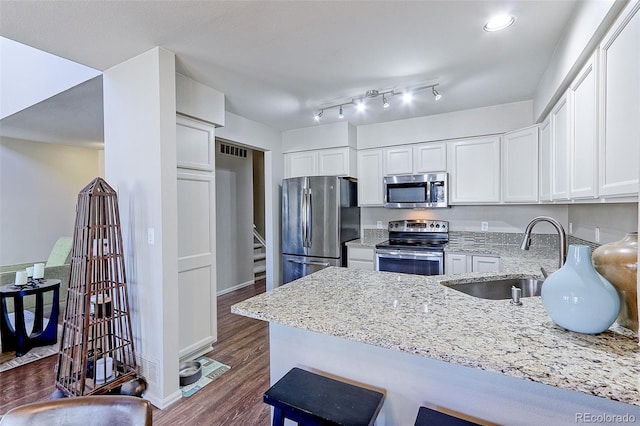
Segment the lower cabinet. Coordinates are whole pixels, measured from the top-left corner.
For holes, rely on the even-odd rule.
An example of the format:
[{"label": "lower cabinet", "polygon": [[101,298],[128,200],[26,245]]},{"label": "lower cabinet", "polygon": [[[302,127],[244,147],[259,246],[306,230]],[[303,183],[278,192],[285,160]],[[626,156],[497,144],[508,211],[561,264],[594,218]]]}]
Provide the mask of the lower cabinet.
[{"label": "lower cabinet", "polygon": [[348,246],[347,249],[348,253],[347,266],[349,268],[357,269],[374,270],[374,248],[362,247],[352,247]]},{"label": "lower cabinet", "polygon": [[445,274],[459,274],[473,272],[499,272],[501,268],[501,264],[500,257],[496,256],[454,253],[445,253]]}]

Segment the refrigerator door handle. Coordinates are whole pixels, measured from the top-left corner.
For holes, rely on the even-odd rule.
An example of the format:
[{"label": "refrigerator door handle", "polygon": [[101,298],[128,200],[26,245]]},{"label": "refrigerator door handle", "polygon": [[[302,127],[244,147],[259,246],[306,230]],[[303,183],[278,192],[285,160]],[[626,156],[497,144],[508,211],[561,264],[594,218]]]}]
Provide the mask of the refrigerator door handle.
[{"label": "refrigerator door handle", "polygon": [[307,203],[307,189],[303,187],[302,198],[302,239],[303,239],[302,244],[303,247],[307,247],[307,208],[308,210]]},{"label": "refrigerator door handle", "polygon": [[286,261],[293,263],[305,265],[322,266],[327,267],[331,266],[330,263],[326,262],[310,261],[302,261],[290,259]]},{"label": "refrigerator door handle", "polygon": [[312,245],[312,199],[311,192],[312,191],[308,190],[307,215],[307,247],[311,247]]}]

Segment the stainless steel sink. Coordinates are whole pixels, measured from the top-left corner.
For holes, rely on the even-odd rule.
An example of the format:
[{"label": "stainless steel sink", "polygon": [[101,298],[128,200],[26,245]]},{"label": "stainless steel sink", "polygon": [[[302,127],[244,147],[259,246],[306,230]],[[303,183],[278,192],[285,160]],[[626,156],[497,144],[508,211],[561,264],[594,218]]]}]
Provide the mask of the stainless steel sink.
[{"label": "stainless steel sink", "polygon": [[503,279],[488,281],[476,281],[465,283],[444,285],[450,288],[467,294],[475,297],[487,299],[499,300],[512,298],[512,287],[514,286],[521,289],[521,297],[540,296],[544,280],[530,277],[526,278]]}]

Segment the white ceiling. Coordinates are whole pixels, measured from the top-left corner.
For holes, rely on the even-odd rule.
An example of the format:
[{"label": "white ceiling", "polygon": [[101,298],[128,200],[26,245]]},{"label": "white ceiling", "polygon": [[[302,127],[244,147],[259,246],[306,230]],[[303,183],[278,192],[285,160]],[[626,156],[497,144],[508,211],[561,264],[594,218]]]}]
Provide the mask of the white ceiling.
[{"label": "white ceiling", "polygon": [[[438,83],[443,98],[437,103],[426,89],[411,106],[402,105],[398,96],[390,100],[392,107],[384,110],[378,97],[365,113],[345,109],[345,118],[356,125],[433,114],[530,99],[577,4],[576,0],[502,1],[201,1],[4,1],[0,3],[0,35],[87,66],[103,71],[158,45],[176,53],[176,70],[226,94],[226,110],[281,130],[312,126],[314,113],[322,106],[362,94],[369,89],[401,89],[426,83]],[[44,120],[50,123],[42,131],[64,138],[65,128],[101,126],[96,120],[96,85],[89,84],[84,91],[50,100],[55,104],[35,106],[2,121],[2,133],[8,128],[15,132],[32,122],[31,132]],[[515,25],[503,32],[487,33],[481,27],[492,14],[512,13],[517,19]],[[325,111],[322,123],[337,121],[337,110]],[[69,103],[85,102],[93,106],[64,106]],[[70,111],[74,121],[66,121],[64,111]],[[43,114],[57,119],[42,120]],[[57,131],[50,125],[59,122]],[[85,117],[86,125],[77,124]]]}]

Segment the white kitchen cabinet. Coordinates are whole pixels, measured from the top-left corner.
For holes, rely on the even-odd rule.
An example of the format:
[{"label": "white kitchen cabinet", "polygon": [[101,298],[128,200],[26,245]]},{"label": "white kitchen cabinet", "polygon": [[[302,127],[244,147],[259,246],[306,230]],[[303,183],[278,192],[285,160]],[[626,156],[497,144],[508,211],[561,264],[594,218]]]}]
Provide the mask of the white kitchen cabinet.
[{"label": "white kitchen cabinet", "polygon": [[413,150],[412,146],[407,145],[405,146],[401,146],[389,148],[383,148],[383,168],[384,176],[395,175],[412,174],[413,170]]},{"label": "white kitchen cabinet", "polygon": [[640,1],[632,1],[621,13],[601,42],[599,49],[600,80],[599,105],[599,193],[601,197],[638,194],[640,146],[640,78],[640,22]]},{"label": "white kitchen cabinet", "polygon": [[355,176],[357,172],[357,168],[356,153],[355,149],[348,147],[335,148],[288,153],[284,154],[285,166],[285,178],[304,176],[323,176],[327,175],[340,176]]},{"label": "white kitchen cabinet", "polygon": [[367,150],[360,150],[357,155],[358,169],[357,177],[358,179],[358,206],[382,206],[384,201],[383,196],[383,149],[369,149]]},{"label": "white kitchen cabinet", "polygon": [[540,126],[539,131],[539,200],[543,202],[551,201],[551,160],[552,156],[551,149],[551,134],[550,117],[548,116]]},{"label": "white kitchen cabinet", "polygon": [[503,201],[509,203],[529,203],[538,201],[538,126],[533,126],[507,133],[503,136],[502,143],[502,189]]},{"label": "white kitchen cabinet", "polygon": [[285,178],[288,178],[304,176],[313,176],[318,175],[318,155],[317,151],[305,151],[303,152],[297,152],[284,154],[285,168]]},{"label": "white kitchen cabinet", "polygon": [[501,269],[501,259],[497,256],[492,256],[471,254],[455,253],[445,253],[445,274],[457,274],[473,272],[499,272]]},{"label": "white kitchen cabinet", "polygon": [[569,168],[569,163],[568,158],[569,152],[570,130],[570,114],[567,94],[566,93],[554,107],[551,112],[551,197],[553,201],[560,200],[568,200],[569,196],[568,186]]},{"label": "white kitchen cabinet", "polygon": [[467,255],[465,254],[445,253],[445,274],[458,274],[467,273],[469,269],[467,265]]},{"label": "white kitchen cabinet", "polygon": [[445,172],[447,169],[446,156],[446,144],[441,142],[439,143],[428,143],[416,145],[413,146],[413,173],[418,174],[422,173],[441,172]]},{"label": "white kitchen cabinet", "polygon": [[357,247],[347,246],[348,257],[347,262],[347,268],[373,270],[375,269],[374,258],[374,247]]},{"label": "white kitchen cabinet", "polygon": [[597,136],[597,104],[596,53],[590,59],[580,72],[569,88],[570,111],[571,115],[570,122],[571,123],[569,153],[569,198],[573,199],[588,198],[593,198],[597,196],[598,175],[597,160],[598,151]]},{"label": "white kitchen cabinet", "polygon": [[355,149],[348,147],[343,147],[339,148],[318,150],[318,175],[323,176],[346,176],[355,177],[357,174],[357,158]]},{"label": "white kitchen cabinet", "polygon": [[449,173],[450,192],[450,204],[471,204],[498,203],[500,199],[500,136],[488,136],[468,139],[455,140],[447,142],[447,169]]},{"label": "white kitchen cabinet", "polygon": [[486,256],[472,255],[472,272],[499,272],[501,268],[501,263],[499,257],[490,256]]}]

